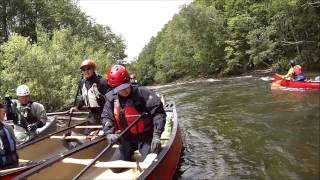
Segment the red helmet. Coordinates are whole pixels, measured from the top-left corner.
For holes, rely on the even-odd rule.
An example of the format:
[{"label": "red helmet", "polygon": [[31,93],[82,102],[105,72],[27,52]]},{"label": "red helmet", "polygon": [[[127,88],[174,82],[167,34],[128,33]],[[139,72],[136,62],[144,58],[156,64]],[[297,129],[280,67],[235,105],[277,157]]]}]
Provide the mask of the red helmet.
[{"label": "red helmet", "polygon": [[96,67],[95,62],[93,60],[89,59],[82,61],[80,67],[81,70],[84,66],[90,66],[94,68]]},{"label": "red helmet", "polygon": [[129,81],[129,74],[127,70],[126,70],[124,66],[120,65],[114,65],[110,68],[108,68],[108,69],[107,75],[108,85],[113,88],[118,86],[124,83],[130,82]]}]

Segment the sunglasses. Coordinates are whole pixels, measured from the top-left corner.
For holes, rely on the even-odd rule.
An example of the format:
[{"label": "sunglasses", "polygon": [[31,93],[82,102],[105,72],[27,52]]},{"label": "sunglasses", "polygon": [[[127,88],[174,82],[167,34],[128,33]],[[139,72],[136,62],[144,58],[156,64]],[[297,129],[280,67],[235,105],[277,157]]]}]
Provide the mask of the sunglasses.
[{"label": "sunglasses", "polygon": [[90,67],[86,67],[82,68],[82,71],[87,71],[93,69]]}]

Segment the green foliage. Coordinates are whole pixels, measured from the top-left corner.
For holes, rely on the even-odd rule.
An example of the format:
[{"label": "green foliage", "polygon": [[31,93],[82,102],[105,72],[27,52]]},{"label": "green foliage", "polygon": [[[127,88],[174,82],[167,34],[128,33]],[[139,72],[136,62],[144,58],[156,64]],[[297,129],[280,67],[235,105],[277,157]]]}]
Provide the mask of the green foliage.
[{"label": "green foliage", "polygon": [[[143,50],[134,64],[135,70],[142,75],[137,77],[144,83],[153,83],[154,81],[158,83],[164,83],[172,81],[181,77],[188,76],[192,77],[203,76],[219,72],[223,68],[224,42],[225,37],[224,24],[224,20],[212,6],[205,7],[199,5],[195,5],[190,7],[183,7],[179,15],[174,16],[173,18],[156,37],[152,39],[148,45]],[[143,78],[140,77],[145,77],[147,75],[148,79]]]},{"label": "green foliage", "polygon": [[104,75],[107,66],[115,62],[104,48],[97,49],[98,46],[89,38],[81,38],[71,35],[71,29],[63,29],[65,30],[54,31],[51,39],[43,32],[39,32],[39,36],[38,43],[31,44],[26,38],[16,34],[10,36],[9,41],[0,47],[1,69],[1,81],[0,94],[8,93],[15,96],[15,88],[21,84],[27,84],[31,90],[32,98],[41,102],[46,106],[48,110],[59,110],[72,104],[77,87],[77,83],[80,79],[80,73],[79,66],[82,60],[86,58],[93,58],[98,65],[97,71]]},{"label": "green foliage", "polygon": [[81,77],[79,66],[82,60],[89,58],[94,59],[97,65],[96,72],[104,77],[106,72],[107,66],[114,63],[121,63],[126,56],[124,53],[125,45],[121,37],[117,36],[111,31],[109,27],[98,24],[93,21],[83,13],[73,0],[38,0],[34,1],[24,0],[3,0],[0,5],[0,95],[9,94],[15,96],[15,90],[18,85],[22,84],[26,84],[30,87],[32,98],[43,103],[48,111],[56,110],[60,110],[72,104],[77,88],[77,84]]},{"label": "green foliage", "polygon": [[34,1],[26,0],[5,0],[0,3],[0,44],[6,42],[11,32],[13,32],[29,38],[29,41],[34,42],[38,42],[38,28],[40,28],[49,35],[50,39],[51,38],[55,30],[64,29],[71,27],[71,35],[76,35],[82,38],[91,38],[100,49],[102,47],[110,53],[110,57],[120,62],[127,56],[124,53],[125,45],[120,37],[111,32],[109,27],[97,24],[88,18],[86,14],[82,12],[74,0],[38,0]]},{"label": "green foliage", "polygon": [[212,1],[202,0],[196,0],[188,6],[183,7],[179,13],[175,15],[171,21],[157,34],[143,50],[136,61],[133,64],[134,69],[139,75],[140,80],[144,83],[164,83],[185,77],[198,77],[214,75],[234,75],[257,69],[272,68],[275,70],[282,70],[286,68],[289,60],[295,57],[302,66],[306,69],[320,62],[320,50],[319,46],[320,38],[320,13],[318,4],[311,3],[307,0],[284,0],[262,1],[240,0],[216,0]]}]

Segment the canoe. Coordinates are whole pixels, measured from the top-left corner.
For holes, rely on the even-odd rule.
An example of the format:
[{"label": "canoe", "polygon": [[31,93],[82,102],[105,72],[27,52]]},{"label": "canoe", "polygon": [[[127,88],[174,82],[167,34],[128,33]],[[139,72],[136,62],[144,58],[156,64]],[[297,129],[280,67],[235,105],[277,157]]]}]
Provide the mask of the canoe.
[{"label": "canoe", "polygon": [[36,135],[38,135],[34,137],[29,139],[28,141],[18,144],[18,146],[19,146],[27,142],[29,142],[35,139],[46,135],[47,134],[54,132],[57,130],[56,122],[57,120],[55,116],[51,117],[48,117],[48,119],[46,123],[43,127],[39,128],[36,129]]},{"label": "canoe", "polygon": [[277,85],[284,87],[292,88],[309,89],[320,90],[320,82],[312,81],[302,81],[304,82],[298,81],[294,81],[283,79],[280,75],[276,74],[274,76],[274,81],[272,86],[274,86],[273,90],[274,88],[278,86]]},{"label": "canoe", "polygon": [[[87,121],[83,121],[77,124],[67,127],[55,132],[38,138],[25,143],[17,147],[17,152],[19,156],[19,166],[7,169],[0,169],[0,179],[10,179],[20,174],[25,171],[43,163],[52,158],[70,150],[72,148],[68,144],[64,137],[69,132],[80,134],[83,134],[84,128],[89,126],[86,126]],[[90,140],[80,140],[76,142],[80,144]],[[65,137],[70,137],[69,135]]]},{"label": "canoe", "polygon": [[[133,157],[134,161],[112,161],[110,160],[117,146],[118,145],[113,145],[111,149],[105,153],[102,157],[81,176],[80,179],[160,179],[172,179],[179,165],[182,148],[182,141],[177,116],[176,108],[174,102],[169,102],[165,104],[167,116],[167,120],[165,130],[161,137],[162,145],[162,150],[158,155],[150,153],[144,161],[140,161],[141,155],[136,151]],[[14,179],[52,179],[53,176],[56,179],[72,179],[87,165],[108,145],[108,141],[105,138],[101,137],[97,139],[86,143],[69,151],[64,153],[57,157],[50,159],[49,161],[24,172]],[[110,168],[125,168],[123,172],[119,173],[113,173]]]},{"label": "canoe", "polygon": [[[53,132],[56,131],[57,127],[56,124],[56,120],[55,116],[50,116],[52,117],[48,117],[48,121],[46,123],[43,127],[39,128],[36,129],[36,136],[32,137],[33,138],[28,137],[26,141],[22,142],[17,142],[17,145],[18,147],[25,143],[26,143],[35,139],[43,136]],[[13,125],[12,121],[4,121],[5,124],[13,129],[14,127],[14,123]]]},{"label": "canoe", "polygon": [[[47,113],[48,120],[44,126],[36,129],[36,135],[38,135],[31,138],[30,138],[24,142],[17,142],[17,147],[21,146],[26,143],[38,138],[45,136],[56,131],[57,131],[57,116],[59,120],[69,120],[69,111],[65,111],[63,112],[59,112]],[[83,117],[88,115],[88,112],[73,112],[74,116],[81,116],[80,118],[74,117],[71,119],[76,120],[84,121]],[[12,120],[11,120],[3,122],[5,123],[5,124],[13,129],[14,127]]]}]

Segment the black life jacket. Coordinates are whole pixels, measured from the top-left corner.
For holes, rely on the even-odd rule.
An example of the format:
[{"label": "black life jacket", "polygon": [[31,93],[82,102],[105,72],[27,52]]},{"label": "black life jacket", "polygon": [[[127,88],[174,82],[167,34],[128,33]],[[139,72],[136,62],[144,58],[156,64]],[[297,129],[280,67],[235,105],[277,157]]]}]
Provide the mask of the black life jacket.
[{"label": "black life jacket", "polygon": [[26,127],[30,124],[36,123],[37,121],[37,117],[32,114],[31,109],[31,108],[33,101],[29,101],[27,105],[24,106],[19,103],[18,103],[16,108],[17,118],[16,117],[13,121],[13,123],[24,128],[28,128]]},{"label": "black life jacket", "polygon": [[16,150],[16,144],[13,136],[10,132],[8,128],[2,123],[0,121],[0,168],[4,168],[13,165],[17,165],[18,163],[18,156]]}]

